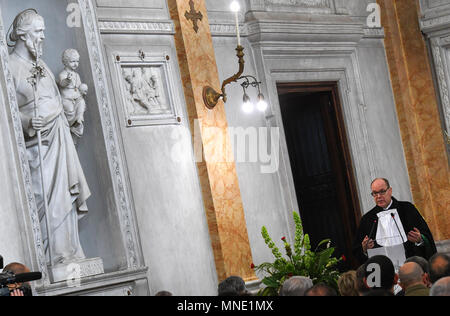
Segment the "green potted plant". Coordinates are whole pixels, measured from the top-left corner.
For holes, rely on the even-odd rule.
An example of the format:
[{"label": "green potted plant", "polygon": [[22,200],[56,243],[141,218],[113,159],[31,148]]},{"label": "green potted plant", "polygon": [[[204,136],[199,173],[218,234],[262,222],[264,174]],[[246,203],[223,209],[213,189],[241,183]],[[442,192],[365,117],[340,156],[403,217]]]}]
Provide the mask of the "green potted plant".
[{"label": "green potted plant", "polygon": [[269,235],[266,227],[262,227],[262,235],[267,245],[272,251],[276,261],[270,263],[268,262],[256,266],[252,264],[252,268],[259,272],[264,272],[265,278],[261,281],[266,287],[260,290],[258,295],[263,296],[277,296],[280,288],[284,281],[293,276],[305,276],[311,278],[314,284],[323,283],[338,290],[337,281],[339,277],[339,273],[336,268],[337,264],[341,259],[333,258],[334,248],[330,247],[331,243],[330,238],[320,242],[314,251],[311,251],[310,239],[308,234],[304,234],[301,220],[298,214],[294,211],[293,215],[296,226],[294,248],[287,242],[286,237],[282,238],[286,254],[284,257]]}]

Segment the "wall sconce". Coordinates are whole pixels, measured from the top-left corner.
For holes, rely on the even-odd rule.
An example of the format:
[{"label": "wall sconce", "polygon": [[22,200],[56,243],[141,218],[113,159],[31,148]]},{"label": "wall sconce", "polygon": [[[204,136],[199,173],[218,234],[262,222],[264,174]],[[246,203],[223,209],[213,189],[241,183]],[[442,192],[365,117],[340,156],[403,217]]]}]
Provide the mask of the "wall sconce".
[{"label": "wall sconce", "polygon": [[231,3],[230,9],[235,13],[236,29],[238,44],[236,49],[237,53],[239,68],[238,73],[223,81],[221,89],[221,93],[217,92],[210,86],[205,86],[203,89],[203,99],[205,104],[208,109],[214,109],[221,97],[223,102],[227,103],[227,95],[225,89],[227,85],[233,82],[237,82],[240,80],[245,80],[241,85],[244,91],[243,100],[243,105],[242,107],[244,112],[249,113],[253,111],[255,106],[254,106],[249,97],[246,90],[251,86],[258,89],[258,98],[257,109],[263,112],[267,109],[268,105],[260,88],[261,83],[254,76],[246,75],[242,76],[244,69],[244,49],[241,45],[239,26],[238,13],[240,10],[240,4],[235,0]]}]

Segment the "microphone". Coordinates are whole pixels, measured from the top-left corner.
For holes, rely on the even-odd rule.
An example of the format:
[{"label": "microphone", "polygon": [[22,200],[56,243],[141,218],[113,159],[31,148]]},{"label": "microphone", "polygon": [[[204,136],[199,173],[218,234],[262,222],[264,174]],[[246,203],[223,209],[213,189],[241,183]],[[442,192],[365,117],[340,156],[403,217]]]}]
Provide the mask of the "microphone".
[{"label": "microphone", "polygon": [[396,226],[401,238],[403,243],[405,243],[404,238],[403,240],[403,235],[402,235],[398,225],[395,218],[395,214],[393,213],[391,213],[391,215],[394,221]]},{"label": "microphone", "polygon": [[375,227],[377,223],[377,222],[376,218],[373,222],[371,230],[368,236],[371,240],[371,238],[372,234]]},{"label": "microphone", "polygon": [[26,282],[38,280],[42,278],[42,273],[40,272],[31,272],[29,273],[24,273],[15,275],[15,282],[13,283],[24,283]]},{"label": "microphone", "polygon": [[0,274],[0,286],[4,286],[10,284],[19,283],[23,283],[31,281],[38,280],[42,278],[42,273],[40,272],[36,272],[24,273],[15,275],[11,272],[8,271],[8,272]]}]

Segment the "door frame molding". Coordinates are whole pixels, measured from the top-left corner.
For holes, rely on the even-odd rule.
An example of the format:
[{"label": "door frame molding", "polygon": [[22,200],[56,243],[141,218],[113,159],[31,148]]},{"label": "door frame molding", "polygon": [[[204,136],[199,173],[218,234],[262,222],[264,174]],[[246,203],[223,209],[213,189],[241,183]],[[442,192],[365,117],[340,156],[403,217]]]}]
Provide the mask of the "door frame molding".
[{"label": "door frame molding", "polygon": [[[347,212],[341,210],[339,214],[342,218],[344,226],[344,234],[346,237],[346,247],[349,252],[348,254],[351,258],[351,246],[353,239],[351,232],[355,233],[362,216],[361,205],[359,200],[355,174],[353,164],[344,118],[343,110],[339,91],[338,82],[332,81],[324,81],[320,82],[300,82],[278,83],[277,88],[279,97],[290,94],[309,92],[315,93],[322,92],[327,92],[329,93],[334,112],[330,118],[336,122],[337,136],[336,141],[336,145],[341,152],[345,169],[342,174],[347,180],[347,184],[349,191],[347,198],[350,200],[348,204],[351,209]],[[340,160],[338,163],[341,164]],[[295,191],[295,182],[294,189]],[[281,103],[280,108],[281,111]]]}]

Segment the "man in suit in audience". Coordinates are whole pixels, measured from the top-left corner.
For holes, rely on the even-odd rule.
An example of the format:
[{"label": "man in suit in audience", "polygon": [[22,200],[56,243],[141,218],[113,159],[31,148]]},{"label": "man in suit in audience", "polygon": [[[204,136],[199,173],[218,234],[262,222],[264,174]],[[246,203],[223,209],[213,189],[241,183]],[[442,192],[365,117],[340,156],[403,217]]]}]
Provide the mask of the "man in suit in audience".
[{"label": "man in suit in audience", "polygon": [[413,262],[408,262],[403,265],[399,270],[400,285],[405,292],[405,296],[429,296],[430,291],[426,284],[426,277],[424,272],[421,267],[417,263]]},{"label": "man in suit in audience", "polygon": [[442,253],[438,253],[431,257],[429,261],[430,267],[430,280],[433,285],[437,280],[438,280],[444,277],[446,277],[450,276],[450,257],[447,255]]}]

